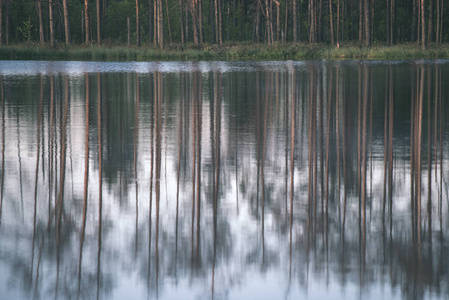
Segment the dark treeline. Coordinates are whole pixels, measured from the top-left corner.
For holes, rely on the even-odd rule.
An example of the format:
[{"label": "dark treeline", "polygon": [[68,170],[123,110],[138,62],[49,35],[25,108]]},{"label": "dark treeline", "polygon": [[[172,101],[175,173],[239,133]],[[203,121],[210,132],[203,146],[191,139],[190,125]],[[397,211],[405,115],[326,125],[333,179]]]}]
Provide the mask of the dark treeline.
[{"label": "dark treeline", "polygon": [[269,44],[291,42],[325,43],[339,46],[341,42],[357,42],[365,46],[370,46],[374,43],[391,44],[412,42],[419,44],[423,48],[432,43],[439,44],[447,40],[447,33],[443,31],[449,20],[444,12],[447,6],[447,0],[213,0],[207,1],[195,0],[49,0],[0,0],[0,45],[16,43],[47,43],[52,45],[56,43],[75,44],[121,44],[136,45],[147,44],[163,48],[167,44],[184,45],[191,42],[195,45],[212,44],[220,45],[225,42],[265,43]]}]

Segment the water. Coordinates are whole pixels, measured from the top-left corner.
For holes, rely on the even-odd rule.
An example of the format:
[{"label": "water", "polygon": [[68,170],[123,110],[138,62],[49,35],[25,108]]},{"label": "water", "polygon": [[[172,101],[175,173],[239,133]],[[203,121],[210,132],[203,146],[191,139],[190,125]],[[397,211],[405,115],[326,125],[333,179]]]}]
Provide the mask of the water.
[{"label": "water", "polygon": [[0,62],[1,109],[0,298],[5,299],[211,299],[445,299],[449,298],[448,219],[448,125],[449,65],[447,61],[330,62],[178,62],[146,63],[46,62]]}]

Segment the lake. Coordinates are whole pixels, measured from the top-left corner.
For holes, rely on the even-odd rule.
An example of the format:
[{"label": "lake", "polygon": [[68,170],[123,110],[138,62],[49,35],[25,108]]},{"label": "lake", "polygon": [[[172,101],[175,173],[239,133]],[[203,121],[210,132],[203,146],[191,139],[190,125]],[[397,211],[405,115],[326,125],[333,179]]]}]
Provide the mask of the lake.
[{"label": "lake", "polygon": [[448,132],[449,61],[176,62],[78,62],[0,61],[1,200],[0,205],[0,299],[391,299],[449,299]]}]

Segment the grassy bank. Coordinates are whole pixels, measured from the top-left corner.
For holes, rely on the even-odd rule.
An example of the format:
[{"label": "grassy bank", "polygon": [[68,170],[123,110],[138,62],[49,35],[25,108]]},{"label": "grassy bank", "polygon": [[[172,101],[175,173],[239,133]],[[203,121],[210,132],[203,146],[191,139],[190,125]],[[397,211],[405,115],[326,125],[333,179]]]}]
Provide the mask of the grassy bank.
[{"label": "grassy bank", "polygon": [[370,48],[360,47],[356,45],[345,45],[339,48],[326,45],[295,44],[277,44],[273,45],[255,44],[235,44],[229,43],[221,47],[214,45],[205,45],[200,48],[192,46],[182,47],[178,45],[168,46],[163,50],[147,46],[138,47],[116,46],[82,46],[76,45],[68,47],[62,45],[52,48],[48,46],[32,45],[20,45],[0,47],[0,60],[79,60],[112,61],[141,61],[164,60],[289,60],[336,59],[428,59],[449,58],[449,45],[442,45],[438,46],[432,45],[423,50],[417,44],[406,44],[389,47],[381,45],[376,45]]}]

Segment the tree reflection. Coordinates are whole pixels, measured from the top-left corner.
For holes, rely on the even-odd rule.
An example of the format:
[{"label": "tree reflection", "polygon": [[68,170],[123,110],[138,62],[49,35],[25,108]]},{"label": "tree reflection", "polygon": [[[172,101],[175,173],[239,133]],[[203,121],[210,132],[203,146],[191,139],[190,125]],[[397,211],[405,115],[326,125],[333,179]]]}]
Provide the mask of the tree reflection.
[{"label": "tree reflection", "polygon": [[[219,68],[204,72],[104,74],[99,73],[80,76],[52,74],[23,79],[37,97],[26,100],[31,104],[18,109],[9,97],[22,92],[12,82],[16,79],[0,76],[2,154],[0,215],[1,221],[0,243],[10,260],[0,259],[11,271],[11,278],[27,296],[65,298],[106,298],[114,294],[116,289],[145,287],[148,297],[163,297],[178,289],[195,293],[199,286],[213,298],[222,298],[248,285],[260,275],[270,281],[283,273],[288,296],[298,289],[313,293],[313,287],[335,282],[343,288],[351,284],[359,286],[360,296],[380,287],[388,286],[405,298],[425,298],[429,291],[442,298],[448,296],[443,286],[447,280],[445,229],[447,221],[446,161],[444,156],[447,121],[442,98],[448,93],[443,83],[447,71],[444,65],[375,65],[368,63],[351,64],[340,62],[296,64],[290,61],[275,71],[264,66],[248,72],[224,72]],[[12,241],[26,239],[25,251]],[[136,286],[126,287],[125,278],[133,278]],[[66,176],[67,167],[73,168],[73,176]],[[11,156],[11,145],[20,152]]]}]

